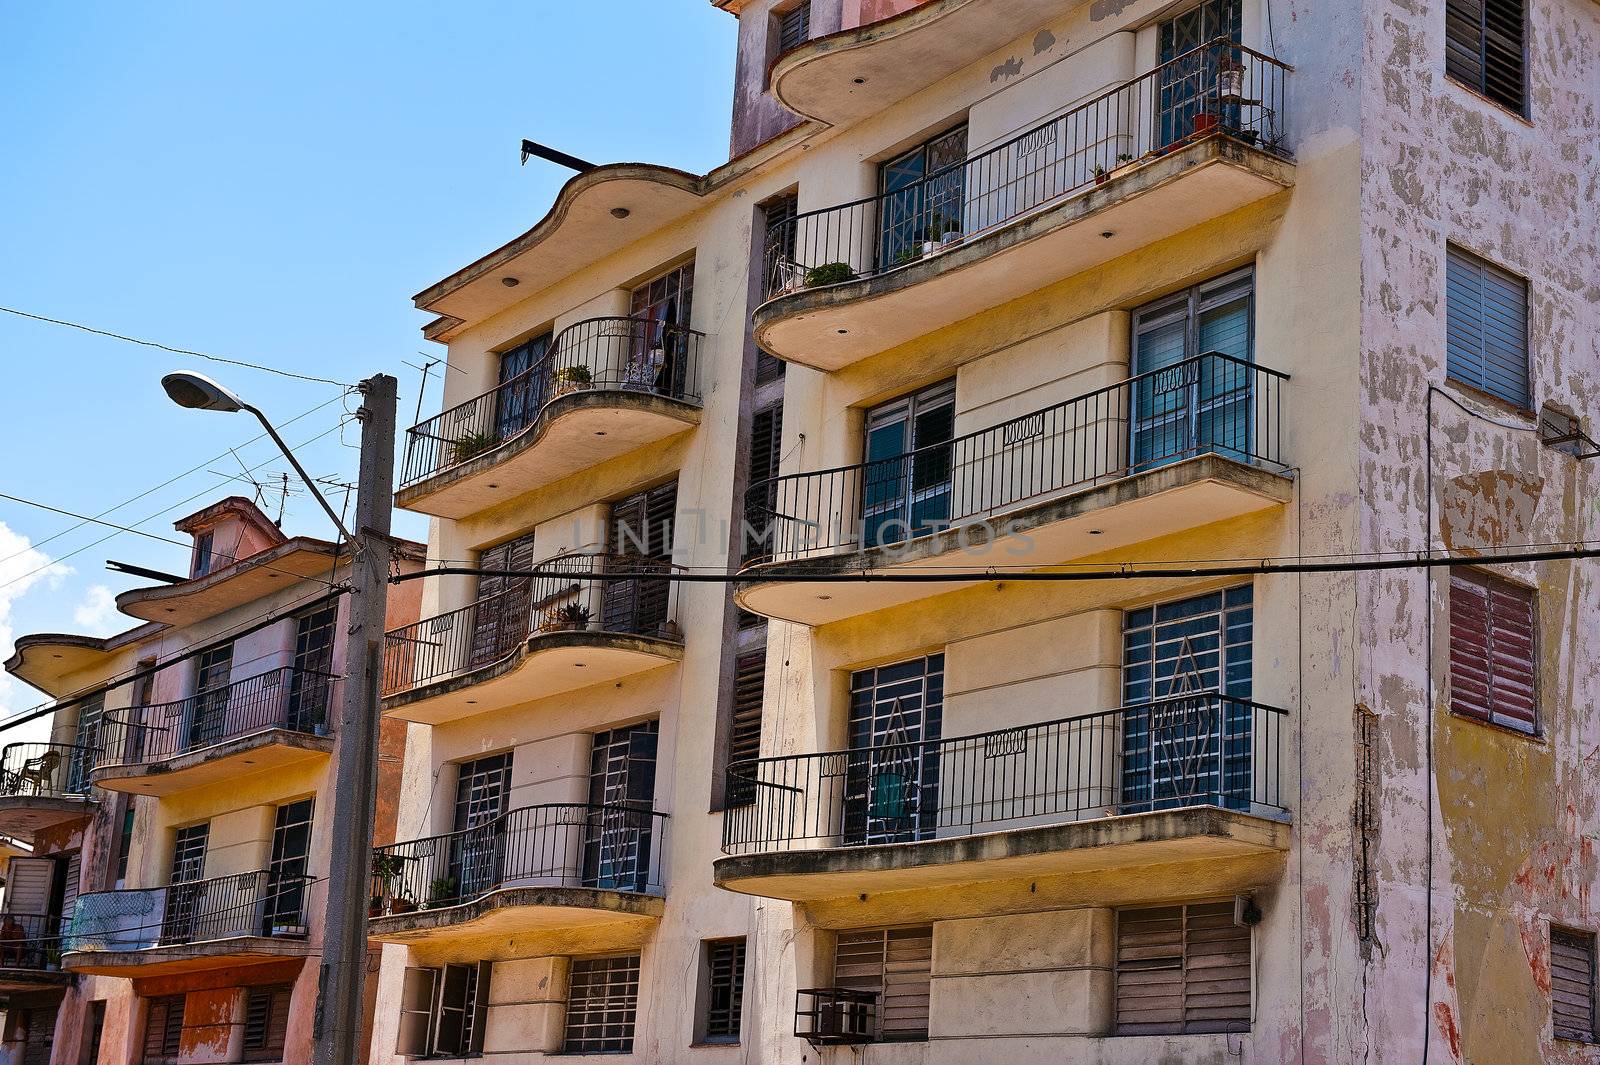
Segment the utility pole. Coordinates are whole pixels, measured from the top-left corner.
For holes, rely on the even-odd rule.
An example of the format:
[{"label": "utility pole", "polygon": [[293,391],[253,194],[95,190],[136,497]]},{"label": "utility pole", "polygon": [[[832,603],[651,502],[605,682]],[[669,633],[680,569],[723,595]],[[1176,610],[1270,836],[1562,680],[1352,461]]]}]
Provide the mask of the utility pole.
[{"label": "utility pole", "polygon": [[335,754],[336,762],[332,813],[333,833],[312,1056],[313,1065],[356,1065],[362,1025],[367,954],[366,921],[370,894],[372,838],[376,801],[382,648],[392,551],[390,538],[397,392],[396,378],[381,373],[360,383],[363,402],[357,415],[362,424],[344,684]]}]

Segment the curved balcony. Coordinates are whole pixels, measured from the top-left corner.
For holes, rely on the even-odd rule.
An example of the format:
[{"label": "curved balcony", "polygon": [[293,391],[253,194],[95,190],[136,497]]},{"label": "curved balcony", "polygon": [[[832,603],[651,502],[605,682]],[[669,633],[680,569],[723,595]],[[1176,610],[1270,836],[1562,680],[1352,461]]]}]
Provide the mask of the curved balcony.
[{"label": "curved balcony", "polygon": [[[438,724],[621,678],[680,662],[684,643],[675,623],[675,587],[665,576],[671,565],[641,556],[605,553],[564,555],[539,564],[538,568],[558,575],[531,578],[497,595],[386,633],[384,646],[383,703],[385,713],[402,720]],[[608,576],[654,573],[664,576]]]},{"label": "curved balcony", "polygon": [[1293,182],[1283,121],[1289,67],[1237,44],[1221,41],[1203,46],[987,150],[900,189],[775,222],[767,234],[766,301],[753,314],[756,339],[779,358],[832,371],[1026,295],[1048,285],[1282,191]]},{"label": "curved balcony", "polygon": [[0,752],[0,834],[29,838],[36,832],[88,816],[96,805],[89,791],[89,771],[100,754],[97,748],[79,745],[47,743],[11,743]]},{"label": "curved balcony", "polygon": [[269,962],[307,955],[308,913],[314,878],[262,870],[149,889],[117,890],[80,895],[63,946],[62,967],[74,972],[114,976],[145,977]]},{"label": "curved balcony", "polygon": [[328,756],[333,748],[328,723],[337,677],[320,672],[284,667],[172,702],[132,707],[107,714],[100,728],[101,750],[89,778],[97,787],[139,795],[167,795],[248,774],[280,769]]},{"label": "curved balcony", "polygon": [[556,335],[546,356],[524,373],[409,430],[396,505],[435,516],[459,518],[549,484],[571,474],[676,435],[698,424],[700,413],[700,348],[704,334],[650,318],[610,317],[581,321]]},{"label": "curved balcony", "polygon": [[375,849],[373,895],[368,937],[376,941],[413,943],[445,940],[453,937],[557,935],[585,951],[636,946],[649,934],[663,913],[662,875],[667,815],[629,805],[545,804],[520,808],[473,828]]},{"label": "curved balcony", "polygon": [[[1023,896],[1071,896],[1076,880],[1094,879],[1120,903],[1199,892],[1233,893],[1257,886],[1274,876],[1289,842],[1281,772],[1285,711],[1213,691],[973,735],[825,753],[764,758],[729,767],[729,789],[749,801],[724,816],[723,856],[713,867],[717,885],[749,894],[808,903],[896,891],[908,914],[939,915],[939,905],[962,906],[959,886],[984,884],[998,903],[1020,882]],[[1169,874],[1184,876],[1193,890],[1175,890]]]},{"label": "curved balcony", "polygon": [[58,915],[47,915],[0,912],[0,993],[18,993],[66,986],[71,977],[60,969],[62,918]]},{"label": "curved balcony", "polygon": [[859,581],[823,585],[814,579],[838,573],[923,574],[950,566],[1052,565],[1282,505],[1291,498],[1282,447],[1284,373],[1225,355],[1209,353],[1143,374],[985,429],[895,456],[833,469],[782,476],[750,487],[745,506],[753,537],[735,597],[744,610],[814,626],[959,589],[962,583]]}]

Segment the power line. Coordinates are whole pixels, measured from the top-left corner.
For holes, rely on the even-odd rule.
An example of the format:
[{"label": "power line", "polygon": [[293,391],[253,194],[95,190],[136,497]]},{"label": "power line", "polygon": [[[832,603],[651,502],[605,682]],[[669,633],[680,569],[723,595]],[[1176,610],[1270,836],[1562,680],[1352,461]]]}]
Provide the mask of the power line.
[{"label": "power line", "polygon": [[162,343],[133,337],[104,330],[71,321],[44,316],[5,306],[0,306],[0,311],[24,318],[77,330],[104,337],[168,352],[256,370],[292,379],[346,388],[351,387],[345,382],[293,372],[243,360],[219,356],[193,350],[179,348]]}]

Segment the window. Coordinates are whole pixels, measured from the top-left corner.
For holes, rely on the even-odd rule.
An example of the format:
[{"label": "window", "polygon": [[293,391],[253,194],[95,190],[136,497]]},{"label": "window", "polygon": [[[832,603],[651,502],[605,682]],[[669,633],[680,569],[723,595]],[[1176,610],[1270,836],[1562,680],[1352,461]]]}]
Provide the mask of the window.
[{"label": "window", "polygon": [[780,54],[799,46],[810,39],[811,0],[802,0],[799,4],[791,9],[778,15],[778,50]]},{"label": "window", "polygon": [[[622,557],[618,564],[633,570],[665,570],[672,558],[678,484],[675,480],[612,502],[611,507],[612,550]],[[670,614],[670,582],[664,578],[642,578],[605,582],[602,597],[602,623],[605,630],[656,636]]]},{"label": "window", "polygon": [[[778,486],[775,480],[779,472],[783,412],[781,400],[756,411],[752,418],[749,444],[747,480],[750,491],[746,494],[745,536],[744,557],[772,555],[775,546],[770,542],[774,532],[772,523],[777,502]],[[748,628],[762,620],[757,615],[740,614],[740,628]]]},{"label": "window", "polygon": [[86,1024],[86,1034],[81,1043],[79,1065],[97,1065],[102,1041],[106,1007],[105,1000],[95,1000],[89,1004],[90,1011]]},{"label": "window", "polygon": [[309,851],[313,812],[313,800],[308,798],[278,806],[276,810],[268,879],[269,895],[265,909],[266,925],[265,934],[305,934],[305,910]]},{"label": "window", "polygon": [[134,827],[135,811],[131,802],[123,812],[117,846],[116,874],[114,887],[119,890],[126,886]]},{"label": "window", "polygon": [[1551,984],[1553,1028],[1555,1038],[1593,1043],[1597,1040],[1596,1007],[1596,940],[1593,933],[1551,928]]},{"label": "window", "polygon": [[[485,574],[478,579],[470,665],[476,667],[500,660],[527,636],[531,579]],[[536,560],[534,534],[532,532],[479,552],[479,568],[492,570],[525,571],[532,569]]]},{"label": "window", "polygon": [[[735,660],[734,688],[728,738],[726,766],[759,758],[767,649],[763,646],[738,655]],[[748,779],[738,780],[729,778],[724,805],[731,807],[749,805],[755,801],[754,782]]]},{"label": "window", "polygon": [[545,366],[554,338],[552,333],[547,332],[502,353],[499,359],[496,405],[496,434],[499,439],[509,438],[530,425],[537,416],[545,401],[545,387],[549,376]]},{"label": "window", "polygon": [[593,735],[589,795],[590,816],[586,819],[582,836],[583,886],[613,890],[642,892],[651,889],[654,870],[659,871],[653,853],[653,819],[650,813],[654,799],[659,722],[654,720]]},{"label": "window", "polygon": [[570,972],[570,986],[562,1054],[611,1053],[631,1053],[637,1008],[640,955],[573,959]]},{"label": "window", "polygon": [[1537,653],[1535,592],[1486,573],[1468,570],[1452,571],[1449,600],[1451,709],[1454,713],[1532,734],[1537,731],[1536,657]]},{"label": "window", "polygon": [[179,994],[150,998],[147,1003],[142,1061],[143,1065],[175,1065],[180,1051],[184,1013],[185,995]]},{"label": "window", "polygon": [[[175,750],[169,748],[166,753],[171,754],[217,741],[226,733],[228,725],[229,682],[233,661],[233,644],[209,648],[200,654],[197,661],[193,705],[190,712],[192,719],[188,724],[187,742]],[[173,719],[154,723],[159,725],[182,727],[182,720]]]},{"label": "window", "polygon": [[300,612],[295,618],[295,647],[287,721],[292,729],[324,733],[332,684],[334,640],[338,609],[337,603]]},{"label": "window", "polygon": [[919,259],[924,242],[941,242],[947,233],[961,233],[964,224],[967,127],[964,123],[880,165],[879,179],[881,197],[878,269],[890,269]]},{"label": "window", "polygon": [[200,880],[204,874],[205,858],[209,834],[209,822],[176,829],[170,882],[176,884]]},{"label": "window", "polygon": [[[76,794],[86,794],[90,783],[89,776],[93,760],[106,737],[104,695],[98,693],[80,704],[73,749],[70,758],[65,781],[65,791]],[[60,781],[59,777],[50,783],[51,788],[58,786]]]},{"label": "window", "polygon": [[[512,751],[459,763],[452,831],[459,833],[494,821],[507,813],[513,760]],[[439,902],[468,900],[495,887],[504,861],[503,848],[506,843],[500,830],[487,830],[457,837],[449,852],[447,878],[454,881],[454,889],[437,892],[434,885],[426,885],[430,898],[436,895]],[[411,886],[419,892],[425,885],[419,882]]]},{"label": "window", "polygon": [[703,1016],[701,1040],[708,1043],[736,1043],[740,1041],[746,948],[746,939],[710,941],[705,944],[705,984],[702,990]]},{"label": "window", "polygon": [[489,1003],[492,962],[452,964],[439,968],[407,967],[404,974],[396,1054],[414,1057],[458,1057],[482,1053]]},{"label": "window", "polygon": [[1532,409],[1527,336],[1527,281],[1451,245],[1447,248],[1446,277],[1446,366],[1448,378],[1525,409]]},{"label": "window", "polygon": [[[762,206],[765,232],[762,262],[766,271],[765,290],[767,294],[792,291],[803,281],[804,271],[797,262],[798,238],[798,196],[790,192],[774,198]],[[784,363],[764,351],[757,351],[757,384],[782,377]]]},{"label": "window", "polygon": [[292,993],[292,984],[249,988],[247,993],[243,1045],[243,1062],[277,1062],[283,1059]]},{"label": "window", "polygon": [[691,260],[634,289],[631,295],[631,315],[688,329],[691,323],[695,263]]},{"label": "window", "polygon": [[1118,913],[1116,977],[1115,1030],[1118,1035],[1249,1032],[1251,1011],[1251,939],[1249,927],[1235,922],[1235,901],[1225,901],[1125,910]]},{"label": "window", "polygon": [[214,532],[206,531],[197,536],[195,543],[193,569],[193,577],[200,577],[210,573],[213,557]]},{"label": "window", "polygon": [[940,770],[935,742],[941,737],[944,654],[936,654],[852,673],[847,737],[851,752],[862,752],[846,762],[846,790],[842,837],[846,845],[870,845],[909,841],[931,837],[937,826]]},{"label": "window", "polygon": [[1526,114],[1526,0],[1446,0],[1445,24],[1447,75],[1492,100],[1519,114]]},{"label": "window", "polygon": [[866,411],[865,467],[862,473],[863,543],[867,548],[900,541],[939,529],[950,519],[953,487],[951,442],[954,427],[955,381],[947,381]]},{"label": "window", "polygon": [[837,935],[834,962],[834,983],[837,987],[877,994],[876,1041],[922,1041],[928,1038],[929,999],[932,947],[932,926],[922,926],[842,932]]}]

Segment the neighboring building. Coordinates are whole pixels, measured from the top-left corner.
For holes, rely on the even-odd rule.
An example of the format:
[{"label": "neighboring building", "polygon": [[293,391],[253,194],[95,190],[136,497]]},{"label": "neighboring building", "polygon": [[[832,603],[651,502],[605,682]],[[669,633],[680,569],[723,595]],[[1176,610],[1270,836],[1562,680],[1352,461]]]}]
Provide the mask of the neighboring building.
[{"label": "neighboring building", "polygon": [[[307,1061],[309,1057],[329,859],[329,797],[345,652],[348,552],[325,540],[286,536],[248,500],[231,496],[175,524],[194,544],[188,575],[117,596],[118,609],[143,623],[109,638],[46,634],[20,636],[6,670],[56,699],[48,743],[7,743],[0,758],[0,832],[31,837],[32,855],[11,857],[0,918],[0,983],[9,999],[4,1047],[20,1065]],[[391,625],[415,619],[418,599],[401,585],[388,604]],[[380,775],[392,797],[400,782],[395,736],[388,735]],[[408,573],[421,565],[421,545],[401,546],[399,567]],[[392,839],[393,805],[378,814],[377,839]]]},{"label": "neighboring building", "polygon": [[[400,844],[379,854],[383,974],[373,1062],[409,1056],[620,1054],[638,1061],[721,1061],[737,1040],[745,1061],[885,1062],[1594,1062],[1597,670],[1586,644],[1600,599],[1590,563],[1032,583],[1007,577],[1016,568],[1482,551],[1590,540],[1583,433],[1600,401],[1595,125],[1600,9],[1588,0],[1332,4],[1143,0],[720,0],[741,22],[731,162],[703,177],[634,163],[578,175],[534,229],[418,295],[450,357],[445,412],[410,431],[398,504],[434,517],[430,551],[492,572],[430,579],[420,624],[390,634],[386,714],[412,722]],[[699,573],[744,566],[732,603],[715,585],[654,580],[669,564]],[[920,584],[847,579],[864,571],[923,575]]]}]

